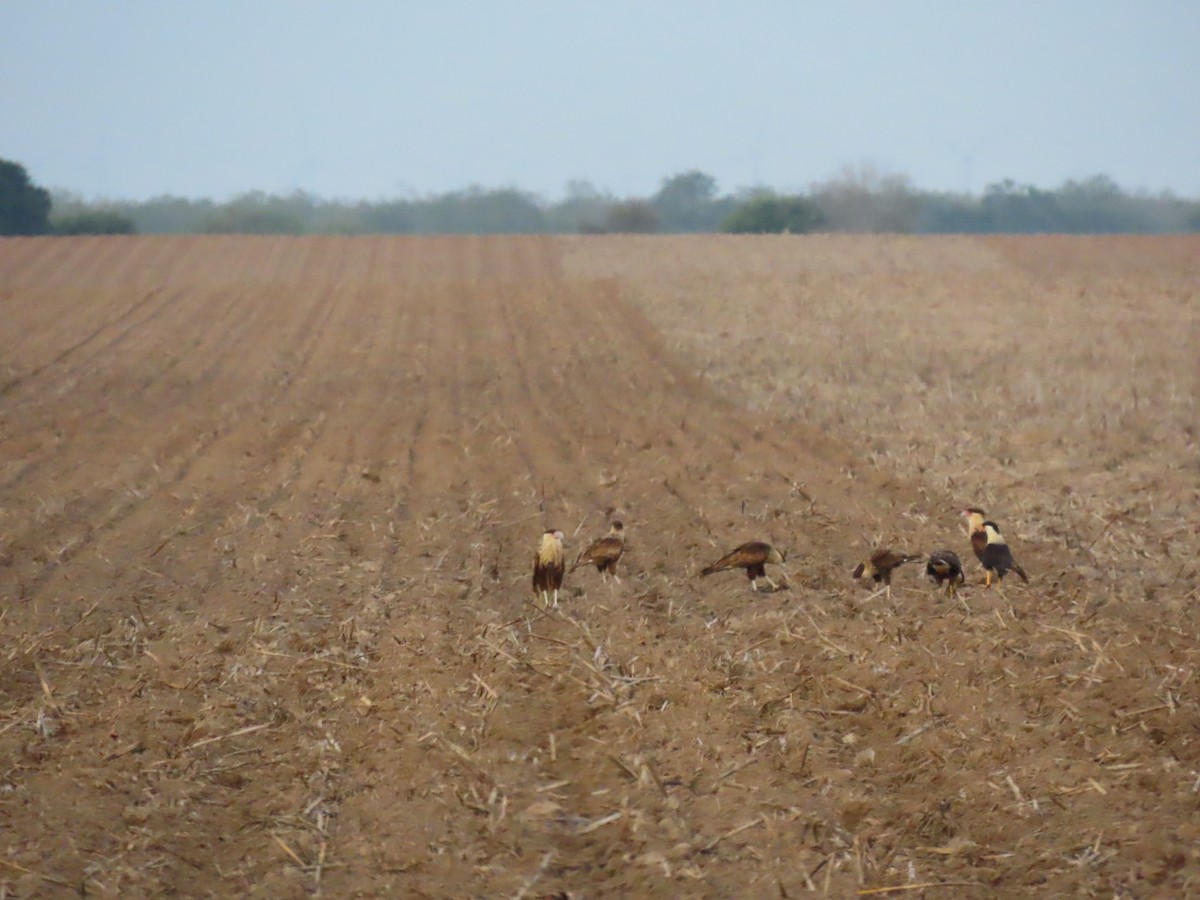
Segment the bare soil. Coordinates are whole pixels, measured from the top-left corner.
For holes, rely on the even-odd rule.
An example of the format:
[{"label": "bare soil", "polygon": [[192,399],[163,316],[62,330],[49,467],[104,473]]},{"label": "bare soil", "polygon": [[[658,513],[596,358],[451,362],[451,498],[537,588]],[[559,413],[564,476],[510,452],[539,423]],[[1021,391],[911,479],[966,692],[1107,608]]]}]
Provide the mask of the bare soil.
[{"label": "bare soil", "polygon": [[[1200,613],[1200,462],[1196,441],[1200,335],[1200,238],[923,238],[814,236],[767,238],[77,238],[0,240],[0,896],[412,896],[416,897],[1183,896],[1200,892]],[[532,554],[545,527],[563,528],[572,557],[617,515],[629,536],[620,585],[572,572],[559,610],[537,609],[528,584]],[[897,573],[892,604],[849,579],[852,566],[882,542],[913,553],[955,548],[970,572],[961,605],[946,600],[912,564]],[[1033,580],[985,591],[958,510],[984,506]],[[788,589],[754,595],[739,572],[696,578],[701,567],[750,538],[786,549]]]}]

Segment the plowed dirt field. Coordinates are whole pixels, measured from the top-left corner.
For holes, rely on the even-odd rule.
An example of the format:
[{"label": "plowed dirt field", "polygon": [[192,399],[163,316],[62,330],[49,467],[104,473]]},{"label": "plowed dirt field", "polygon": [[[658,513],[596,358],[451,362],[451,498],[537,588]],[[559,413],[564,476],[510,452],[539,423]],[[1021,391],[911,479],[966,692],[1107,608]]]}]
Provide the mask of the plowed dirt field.
[{"label": "plowed dirt field", "polygon": [[[1196,444],[1200,303],[1200,238],[597,237],[593,238],[263,238],[259,237],[0,239],[0,896],[415,896],[419,897],[1180,896],[1200,893],[1200,459]],[[571,558],[618,517],[629,541],[619,585],[582,569],[569,575],[559,610],[536,608],[529,585],[531,556],[545,527],[564,529]],[[850,580],[852,566],[882,542],[910,552],[956,549],[969,573],[961,604],[946,600],[913,564],[897,572],[893,602]],[[1032,579],[985,591],[958,511],[984,506]],[[788,589],[754,594],[740,572],[696,578],[699,568],[750,538],[786,549]]]}]

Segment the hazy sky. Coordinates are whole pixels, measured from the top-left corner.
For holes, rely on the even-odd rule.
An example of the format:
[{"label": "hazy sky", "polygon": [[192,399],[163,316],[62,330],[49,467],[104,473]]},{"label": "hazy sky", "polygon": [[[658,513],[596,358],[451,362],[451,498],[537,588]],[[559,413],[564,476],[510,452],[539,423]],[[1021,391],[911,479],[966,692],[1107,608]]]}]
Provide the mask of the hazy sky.
[{"label": "hazy sky", "polygon": [[165,193],[222,199],[247,190],[306,190],[331,198],[378,198],[442,192],[472,185],[521,187],[555,200],[570,179],[582,178],[621,196],[650,195],[665,176],[698,167],[717,178],[722,193],[755,184],[801,190],[853,163],[909,176],[919,188],[978,191],[1004,177],[1045,187],[1103,172],[1123,186],[1200,197],[1200,2],[1193,0],[956,0],[849,2],[654,0],[462,0],[311,2],[300,0],[70,0],[0,0],[0,157],[23,163],[36,183],[99,197],[139,199]]}]

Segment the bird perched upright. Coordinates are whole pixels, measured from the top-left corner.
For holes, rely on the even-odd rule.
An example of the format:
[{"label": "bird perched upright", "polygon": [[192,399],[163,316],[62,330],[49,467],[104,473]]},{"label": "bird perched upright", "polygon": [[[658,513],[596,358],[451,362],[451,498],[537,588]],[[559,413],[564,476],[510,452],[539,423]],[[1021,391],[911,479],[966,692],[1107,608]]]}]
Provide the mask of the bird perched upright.
[{"label": "bird perched upright", "polygon": [[548,528],[543,534],[540,546],[534,557],[532,583],[534,593],[541,601],[544,607],[557,606],[559,591],[562,585],[565,567],[565,557],[563,543],[563,531]]},{"label": "bird perched upright", "polygon": [[883,583],[887,596],[891,599],[891,579],[893,571],[905,563],[920,560],[921,556],[894,551],[889,548],[879,548],[867,559],[857,565],[852,574],[855,579],[870,577],[876,583]]},{"label": "bird perched upright", "polygon": [[986,571],[985,585],[990,588],[994,579],[997,585],[1010,570],[1015,571],[1027,584],[1030,578],[1015,560],[996,523],[986,519],[984,511],[976,507],[970,507],[963,510],[962,515],[967,519],[969,535],[973,551]]},{"label": "bird perched upright", "polygon": [[594,564],[604,581],[610,575],[618,582],[620,581],[617,571],[617,564],[623,554],[625,545],[624,526],[620,520],[613,520],[608,534],[594,541],[578,555],[571,568],[571,572],[583,565]]},{"label": "bird perched upright", "polygon": [[925,572],[928,577],[940,587],[945,584],[948,597],[953,598],[957,595],[957,588],[964,583],[965,579],[960,558],[953,550],[938,550],[931,553],[927,562]]},{"label": "bird perched upright", "polygon": [[[701,577],[724,571],[740,568],[745,569],[753,590],[758,591],[757,583],[758,579],[765,579],[774,591],[780,587],[766,575],[765,566],[771,564],[783,567],[785,555],[768,543],[759,541],[750,541],[739,546],[714,563],[706,567],[699,573]],[[786,571],[784,575],[786,585]]]}]

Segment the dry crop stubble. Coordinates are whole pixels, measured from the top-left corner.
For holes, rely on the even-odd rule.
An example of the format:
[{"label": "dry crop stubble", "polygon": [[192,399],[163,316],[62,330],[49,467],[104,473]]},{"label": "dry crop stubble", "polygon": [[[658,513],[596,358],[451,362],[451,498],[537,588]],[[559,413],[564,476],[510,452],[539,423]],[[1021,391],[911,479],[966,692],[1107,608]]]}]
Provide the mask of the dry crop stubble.
[{"label": "dry crop stubble", "polygon": [[[0,400],[7,479],[0,497],[0,635],[1,816],[7,830],[0,879],[17,896],[48,890],[532,896],[919,892],[930,883],[959,894],[1189,892],[1196,881],[1196,514],[1187,339],[1196,314],[1195,240],[813,238],[192,238],[0,242],[2,303],[29,328],[2,334],[9,388]],[[1035,583],[994,592],[964,589],[969,615],[908,571],[896,577],[894,610],[849,582],[850,567],[876,542],[966,549],[956,511],[967,501],[994,511]],[[528,568],[536,537],[549,524],[566,530],[572,553],[617,510],[630,529],[622,584],[611,589],[581,569],[555,613],[531,606]],[[696,580],[699,565],[752,536],[787,547],[791,590],[753,596],[742,578]],[[1054,326],[1007,332],[1008,311],[1028,318],[1051,303]],[[1109,308],[1125,339],[1116,346],[1096,310]],[[154,292],[158,313],[127,315],[131,303]],[[922,325],[934,310],[951,331],[944,342]],[[57,303],[64,324],[51,328],[37,308]],[[987,405],[993,392],[1013,408],[1006,419]]]},{"label": "dry crop stubble", "polygon": [[[1011,539],[1062,540],[1068,550],[1088,549],[1090,569],[1121,573],[1130,598],[1170,588],[1197,549],[1195,518],[1197,389],[1200,385],[1197,242],[1194,238],[765,238],[753,253],[727,238],[703,249],[667,238],[659,245],[631,244],[637,270],[653,281],[643,305],[662,332],[721,388],[765,412],[838,434],[847,450],[847,477],[868,471],[896,476],[986,508],[1018,529]],[[954,510],[924,508],[898,511],[921,524]]]}]

